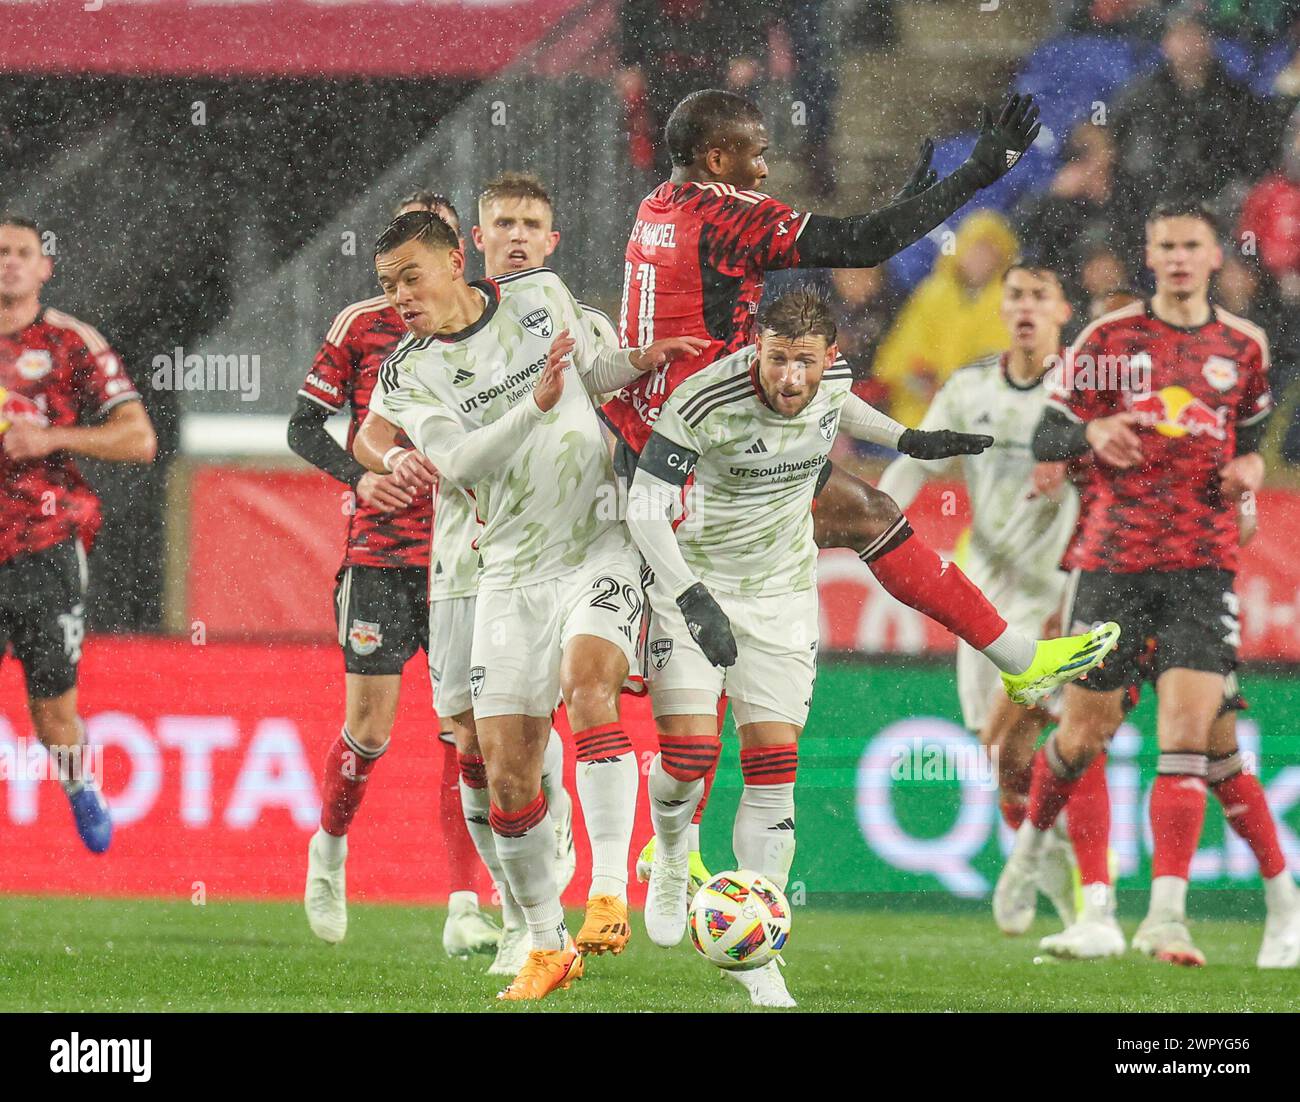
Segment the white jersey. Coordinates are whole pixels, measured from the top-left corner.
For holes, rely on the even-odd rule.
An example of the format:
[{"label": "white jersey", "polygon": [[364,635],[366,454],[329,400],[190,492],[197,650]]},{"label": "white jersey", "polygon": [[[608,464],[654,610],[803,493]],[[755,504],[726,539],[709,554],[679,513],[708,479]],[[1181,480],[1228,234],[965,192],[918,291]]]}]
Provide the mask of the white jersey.
[{"label": "white jersey", "polygon": [[[547,268],[539,268],[473,284],[487,300],[484,314],[464,331],[449,337],[405,338],[381,368],[372,404],[384,417],[401,426],[439,470],[443,482],[459,482],[472,501],[481,529],[477,542],[482,561],[478,588],[502,590],[562,577],[582,563],[627,551],[631,540],[624,526],[615,520],[615,489],[611,463],[587,385],[593,385],[598,353],[590,321],[559,277]],[[455,478],[458,462],[452,452],[470,437],[509,416],[522,402],[528,404],[509,424],[522,427],[495,447],[492,467],[471,481]],[[576,342],[571,371],[556,407],[542,414],[531,398],[555,335],[567,327]]]},{"label": "white jersey", "polygon": [[[431,602],[472,596],[477,592],[481,562],[478,544],[481,528],[473,503],[467,494],[449,481],[440,482],[435,491],[429,572],[429,598]],[[603,312],[580,302],[583,318],[597,347],[616,349],[619,343],[611,321]]]},{"label": "white jersey", "polygon": [[1030,446],[1048,396],[1042,381],[1028,386],[1015,385],[1006,373],[1005,354],[985,357],[956,371],[936,395],[919,428],[926,430],[946,429],[994,436],[994,445],[981,454],[939,461],[919,461],[903,456],[888,468],[878,486],[906,508],[926,478],[948,473],[959,461],[971,504],[972,522],[966,573],[992,596],[1010,592],[1027,602],[1055,601],[1064,578],[1057,568],[1078,516],[1078,496],[1067,484],[1054,496],[1029,496],[1035,463]]},{"label": "white jersey", "polygon": [[676,535],[683,559],[709,590],[731,594],[781,595],[815,588],[817,555],[811,509],[817,483],[832,446],[852,380],[848,364],[840,360],[825,371],[817,393],[805,409],[791,418],[777,413],[766,404],[755,380],[756,351],[749,345],[694,373],[675,388],[660,410],[653,434],[642,452],[638,469],[669,482],[683,462],[693,465],[694,482],[688,487]]}]

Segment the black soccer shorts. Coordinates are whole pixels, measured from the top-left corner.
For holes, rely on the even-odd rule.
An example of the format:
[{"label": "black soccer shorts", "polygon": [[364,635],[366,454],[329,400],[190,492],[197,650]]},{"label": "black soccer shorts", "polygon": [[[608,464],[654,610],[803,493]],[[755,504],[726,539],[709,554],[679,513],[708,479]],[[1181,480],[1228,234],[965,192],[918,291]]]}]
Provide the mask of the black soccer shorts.
[{"label": "black soccer shorts", "polygon": [[343,648],[346,673],[376,676],[400,674],[407,661],[420,649],[428,651],[428,570],[423,567],[393,567],[349,566],[341,569],[336,577],[335,606],[339,645]]},{"label": "black soccer shorts", "polygon": [[[1226,675],[1234,669],[1240,638],[1237,603],[1231,571],[1206,568],[1176,571],[1127,574],[1077,571],[1072,579],[1073,595],[1066,618],[1071,633],[1083,632],[1095,623],[1113,619],[1122,629],[1117,648],[1106,659],[1104,664],[1076,684],[1093,691],[1112,691],[1136,684],[1147,677],[1154,682],[1166,669],[1183,668]],[[1153,638],[1156,644],[1145,665],[1142,660]]]},{"label": "black soccer shorts", "polygon": [[87,578],[85,553],[78,539],[68,539],[40,552],[21,555],[0,564],[0,661],[8,645],[23,668],[29,698],[46,699],[59,696],[75,686],[85,632],[84,606]]}]

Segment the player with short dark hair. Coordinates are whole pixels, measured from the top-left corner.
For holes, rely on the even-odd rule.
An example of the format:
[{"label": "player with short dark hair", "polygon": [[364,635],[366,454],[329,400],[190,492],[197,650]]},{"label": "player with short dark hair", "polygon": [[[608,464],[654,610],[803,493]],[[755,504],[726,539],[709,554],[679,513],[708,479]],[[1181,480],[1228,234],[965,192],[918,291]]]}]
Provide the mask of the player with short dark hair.
[{"label": "player with short dark hair", "polygon": [[[1033,444],[1035,458],[1054,462],[1092,454],[1085,508],[1069,563],[1074,569],[1069,616],[1076,626],[1110,614],[1122,625],[1121,645],[1103,668],[1062,693],[1060,725],[1035,756],[1028,813],[994,893],[995,910],[1005,917],[1033,906],[1033,884],[1046,832],[1121,719],[1126,687],[1137,679],[1137,660],[1148,639],[1155,638],[1160,760],[1149,807],[1154,844],[1150,909],[1132,944],[1158,960],[1185,965],[1205,963],[1186,926],[1186,886],[1204,815],[1210,734],[1240,642],[1234,586],[1238,541],[1237,500],[1260,487],[1264,466],[1258,448],[1271,406],[1268,341],[1262,330],[1209,301],[1210,280],[1223,261],[1212,212],[1198,204],[1157,205],[1146,222],[1146,263],[1155,275],[1155,295],[1102,317],[1083,331],[1071,349]],[[1105,862],[1100,860],[1085,884],[1085,907],[1079,923],[1043,947],[1064,957],[1117,956],[1125,950]]]},{"label": "player with short dark hair", "polygon": [[[506,878],[526,918],[532,947],[517,977],[498,997],[508,1000],[539,1000],[583,974],[582,954],[622,950],[627,929],[615,943],[591,918],[603,911],[625,928],[627,904],[611,893],[592,895],[578,941],[569,937],[554,876],[554,830],[539,779],[551,716],[562,693],[580,755],[619,757],[617,770],[599,770],[584,798],[613,821],[629,820],[617,867],[605,874],[614,889],[626,882],[627,850],[639,772],[619,716],[619,692],[640,649],[641,561],[612,509],[613,471],[591,397],[618,388],[675,356],[696,354],[704,341],[672,337],[626,352],[596,343],[582,308],[555,273],[543,267],[469,284],[464,278],[464,251],[433,226],[434,216],[411,212],[396,219],[376,244],[376,276],[410,333],[380,368],[375,402],[378,415],[400,426],[446,482],[472,498],[483,528],[477,542],[482,561],[475,604],[469,684],[490,799],[489,818]],[[564,380],[572,356],[573,382]]]},{"label": "player with short dark hair", "polygon": [[[351,304],[337,315],[300,390],[298,404],[287,429],[290,449],[352,490],[344,558],[336,577],[335,609],[346,674],[346,724],[325,758],[321,826],[310,841],[305,906],[313,932],[332,943],[344,937],[347,923],[345,872],[347,834],[378,760],[386,750],[397,709],[402,669],[419,648],[428,651],[428,597],[432,503],[428,487],[414,491],[390,474],[370,473],[327,433],[326,420],[346,407],[350,410],[349,445],[365,419],[380,364],[406,332],[401,320],[383,296]],[[448,718],[439,710],[444,757],[439,802],[440,835],[449,859],[452,889],[443,937],[444,948],[450,955],[494,951],[501,934],[481,911],[474,891],[475,853],[465,826],[454,743]],[[396,211],[433,210],[447,234],[458,241],[458,217],[449,199],[434,191],[422,188],[404,198]]]},{"label": "player with short dark hair", "polygon": [[[619,326],[625,346],[661,335],[690,334],[710,341],[707,355],[645,376],[606,403],[602,414],[619,439],[614,462],[622,480],[630,481],[661,407],[675,387],[711,361],[749,345],[767,271],[798,267],[873,267],[920,238],[1012,168],[1038,135],[1037,108],[1031,96],[1009,96],[996,122],[985,108],[980,133],[970,157],[952,175],[938,181],[929,166],[933,146],[927,143],[909,181],[889,205],[873,213],[837,218],[798,211],[756,189],[765,180],[768,137],[760,110],[744,95],[708,88],[685,97],[672,113],[666,129],[674,164],[672,176],[641,201],[626,249]],[[1024,702],[1042,695],[1071,675],[1062,667],[1077,650],[1077,641],[1039,643],[1010,626],[957,566],[945,562],[916,536],[893,500],[828,462],[820,475],[814,523],[818,547],[851,547],[892,596],[938,621],[992,661],[1002,673],[1009,692]],[[965,451],[952,433],[910,431],[899,440],[900,450],[917,458],[941,458]]]},{"label": "player with short dark hair", "polygon": [[78,713],[77,678],[85,631],[86,556],[101,523],[100,502],[77,468],[75,456],[111,461],[149,463],[156,455],[156,436],[140,396],[117,356],[99,331],[71,316],[41,304],[41,292],[54,273],[53,257],[45,252],[41,227],[28,217],[0,214],[0,518],[0,661],[8,647],[23,667],[29,711],[36,734],[54,759],[59,779],[71,805],[78,834],[91,852],[102,853],[110,846],[113,823],[85,754],[85,729]]}]

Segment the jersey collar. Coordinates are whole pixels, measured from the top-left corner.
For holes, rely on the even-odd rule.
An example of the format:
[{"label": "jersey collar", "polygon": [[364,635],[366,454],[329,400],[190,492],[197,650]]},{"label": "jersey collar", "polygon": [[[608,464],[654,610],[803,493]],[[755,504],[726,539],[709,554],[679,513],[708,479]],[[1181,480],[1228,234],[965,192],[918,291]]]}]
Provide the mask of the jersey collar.
[{"label": "jersey collar", "polygon": [[1024,392],[1031,391],[1042,385],[1047,373],[1046,371],[1031,383],[1018,383],[1009,374],[1009,353],[1005,352],[999,355],[999,366],[1002,377],[1005,383],[1014,390]]},{"label": "jersey collar", "polygon": [[469,338],[485,327],[492,319],[500,303],[500,290],[498,284],[489,277],[482,280],[471,281],[468,285],[480,291],[485,297],[485,310],[477,320],[462,330],[448,334],[435,334],[435,339],[445,343],[455,343]]},{"label": "jersey collar", "polygon": [[1207,298],[1207,303],[1209,310],[1209,316],[1206,322],[1199,325],[1187,326],[1180,326],[1165,320],[1154,313],[1152,299],[1143,300],[1145,314],[1148,319],[1181,333],[1194,333],[1208,326],[1213,324],[1217,321],[1216,304],[1212,298]]}]

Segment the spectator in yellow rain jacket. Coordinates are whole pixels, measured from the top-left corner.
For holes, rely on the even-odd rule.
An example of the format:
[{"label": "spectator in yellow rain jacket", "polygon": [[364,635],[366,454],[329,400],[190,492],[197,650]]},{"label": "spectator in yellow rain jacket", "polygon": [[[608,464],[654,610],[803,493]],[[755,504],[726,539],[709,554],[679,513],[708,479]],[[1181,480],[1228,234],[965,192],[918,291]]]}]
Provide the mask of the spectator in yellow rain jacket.
[{"label": "spectator in yellow rain jacket", "polygon": [[931,274],[921,282],[903,306],[893,326],[879,346],[873,374],[890,389],[890,415],[911,428],[918,425],[936,391],[956,369],[980,357],[1006,349],[1011,339],[999,316],[1001,277],[1017,254],[1017,241],[1006,220],[995,211],[979,210],[966,217],[957,228],[952,254],[941,253]]}]

